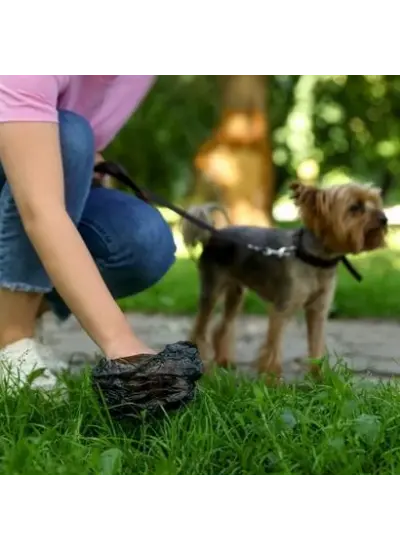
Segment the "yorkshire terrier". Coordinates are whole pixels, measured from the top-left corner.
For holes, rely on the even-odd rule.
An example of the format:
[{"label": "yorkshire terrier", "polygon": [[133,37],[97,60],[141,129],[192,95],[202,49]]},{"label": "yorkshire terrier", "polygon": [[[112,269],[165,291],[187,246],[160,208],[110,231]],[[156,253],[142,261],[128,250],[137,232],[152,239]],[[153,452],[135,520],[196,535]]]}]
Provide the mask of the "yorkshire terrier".
[{"label": "yorkshire terrier", "polygon": [[[380,190],[366,185],[353,183],[327,188],[316,188],[297,182],[291,184],[292,197],[298,208],[303,227],[295,230],[269,229],[259,227],[227,225],[212,232],[197,228],[192,222],[184,220],[182,229],[184,242],[188,248],[201,243],[203,248],[198,264],[201,286],[198,312],[190,339],[198,346],[203,359],[207,359],[207,331],[215,305],[219,300],[223,299],[223,312],[222,319],[212,337],[215,364],[226,367],[233,362],[232,347],[234,340],[234,320],[240,309],[246,288],[253,290],[264,300],[271,303],[268,331],[257,362],[258,372],[272,378],[282,379],[281,352],[282,340],[285,327],[298,310],[304,310],[307,328],[308,350],[311,374],[318,375],[320,362],[325,353],[325,325],[335,289],[337,266],[346,254],[355,254],[384,247],[388,221],[383,211]],[[189,212],[192,216],[212,220],[213,205],[194,206]],[[288,251],[288,256],[269,255],[261,253],[272,249]]]}]

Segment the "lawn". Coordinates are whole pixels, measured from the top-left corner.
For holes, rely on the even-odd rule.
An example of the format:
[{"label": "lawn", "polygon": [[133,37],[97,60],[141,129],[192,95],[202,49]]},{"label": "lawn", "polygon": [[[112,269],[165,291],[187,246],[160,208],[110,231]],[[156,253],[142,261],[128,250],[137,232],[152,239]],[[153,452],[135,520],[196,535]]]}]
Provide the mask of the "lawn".
[{"label": "lawn", "polygon": [[56,397],[46,398],[27,389],[13,397],[0,391],[0,474],[27,475],[142,474],[181,475],[346,474],[400,474],[400,443],[398,426],[400,414],[400,393],[394,385],[353,382],[349,374],[344,371],[336,373],[326,372],[323,383],[267,389],[262,383],[235,377],[231,373],[219,372],[202,381],[196,400],[186,409],[158,419],[142,418],[135,423],[122,425],[111,421],[91,390],[89,377],[71,382],[69,402]]},{"label": "lawn", "polygon": [[[400,438],[398,429],[400,414],[400,394],[398,384],[359,382],[342,366],[337,372],[325,368],[323,382],[268,388],[261,382],[220,370],[203,378],[195,401],[182,411],[156,419],[144,417],[131,424],[113,422],[91,388],[89,375],[69,382],[69,400],[55,396],[46,397],[26,389],[14,396],[0,390],[0,474],[27,475],[141,474],[182,475],[345,474],[400,474]],[[400,314],[400,250],[400,234],[395,232],[390,238],[390,248],[352,259],[365,278],[361,284],[354,281],[344,268],[340,268],[335,304],[339,316],[351,318],[364,317],[398,318]],[[123,308],[152,313],[193,314],[197,309],[198,280],[195,263],[180,253],[174,267],[160,283],[138,296],[120,301]],[[266,306],[250,293],[244,306],[247,313],[264,314]]]}]

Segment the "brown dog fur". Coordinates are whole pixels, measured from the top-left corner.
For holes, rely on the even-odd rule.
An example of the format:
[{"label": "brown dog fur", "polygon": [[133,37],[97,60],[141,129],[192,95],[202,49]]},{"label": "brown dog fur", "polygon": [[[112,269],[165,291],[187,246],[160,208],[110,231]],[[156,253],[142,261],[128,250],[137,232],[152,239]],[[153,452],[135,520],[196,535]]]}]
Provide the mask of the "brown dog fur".
[{"label": "brown dog fur", "polygon": [[[199,241],[203,243],[203,251],[199,260],[200,288],[199,308],[191,336],[192,341],[197,344],[204,359],[208,360],[208,329],[214,307],[219,299],[223,300],[223,317],[212,338],[215,363],[225,366],[233,362],[232,349],[234,337],[234,322],[242,304],[245,288],[253,289],[262,299],[271,303],[268,332],[257,362],[259,372],[278,379],[282,376],[281,355],[282,339],[286,325],[298,310],[304,310],[306,319],[309,357],[313,359],[321,359],[325,353],[325,324],[334,293],[337,267],[316,267],[307,263],[294,254],[289,257],[264,256],[248,249],[248,244],[276,249],[293,245],[298,231],[237,226],[228,226],[212,234],[202,231],[185,230],[184,234],[191,237],[184,239],[188,248]],[[301,247],[307,254],[322,260],[338,260],[346,254],[356,254],[384,246],[387,221],[382,209],[382,203],[379,190],[366,185],[353,183],[324,189],[310,187],[297,182],[291,184],[292,195],[303,223]],[[201,215],[202,206],[191,209],[192,215]],[[318,369],[316,361],[311,361],[311,369],[317,375]]]}]

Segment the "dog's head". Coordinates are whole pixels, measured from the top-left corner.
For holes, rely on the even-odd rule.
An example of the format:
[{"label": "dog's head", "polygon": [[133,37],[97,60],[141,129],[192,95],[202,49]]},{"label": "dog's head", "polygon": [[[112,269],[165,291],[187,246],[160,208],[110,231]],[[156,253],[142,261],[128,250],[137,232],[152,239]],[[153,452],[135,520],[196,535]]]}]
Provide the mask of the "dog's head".
[{"label": "dog's head", "polygon": [[385,236],[387,232],[387,219],[384,213],[380,190],[366,185],[353,183],[322,189],[311,187],[298,182],[291,183],[292,198],[299,209],[301,219],[304,224],[321,242],[326,249],[333,252],[342,254],[351,253],[355,254],[365,251],[383,247],[385,243]]}]

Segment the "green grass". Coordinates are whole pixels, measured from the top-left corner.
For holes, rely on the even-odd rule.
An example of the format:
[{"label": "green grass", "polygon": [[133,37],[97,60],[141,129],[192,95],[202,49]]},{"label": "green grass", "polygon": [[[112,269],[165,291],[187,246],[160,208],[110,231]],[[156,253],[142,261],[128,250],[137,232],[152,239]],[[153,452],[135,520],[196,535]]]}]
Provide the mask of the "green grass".
[{"label": "green grass", "polygon": [[395,385],[371,385],[353,384],[350,376],[345,371],[337,373],[326,372],[323,383],[268,389],[263,384],[222,372],[203,380],[196,400],[186,409],[156,420],[144,417],[135,423],[121,425],[111,421],[91,390],[88,377],[70,383],[70,399],[48,398],[26,389],[14,397],[0,391],[0,474],[26,475],[143,474],[157,475],[310,474],[400,474],[400,437],[398,428],[400,415],[400,393]]},{"label": "green grass", "polygon": [[[338,315],[344,318],[398,318],[400,314],[400,250],[393,248],[364,255],[352,260],[365,279],[360,283],[354,280],[344,267],[340,267],[335,303]],[[180,314],[192,314],[197,311],[198,287],[198,278],[196,266],[192,260],[184,258],[178,258],[175,265],[160,283],[140,295],[122,300],[121,304],[124,309],[153,313]],[[262,314],[266,311],[265,306],[253,293],[249,293],[245,305],[246,313]]]}]

